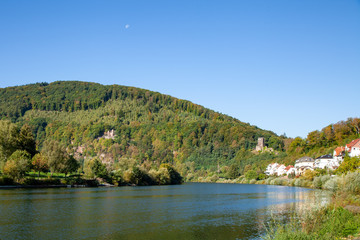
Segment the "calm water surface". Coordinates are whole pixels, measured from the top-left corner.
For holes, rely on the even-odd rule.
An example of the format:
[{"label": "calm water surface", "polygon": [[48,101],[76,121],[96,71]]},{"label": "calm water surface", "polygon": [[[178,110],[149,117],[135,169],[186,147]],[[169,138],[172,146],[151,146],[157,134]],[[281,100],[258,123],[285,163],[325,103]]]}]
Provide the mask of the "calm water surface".
[{"label": "calm water surface", "polygon": [[0,239],[147,239],[186,239],[190,240],[205,239],[257,239],[264,231],[263,226],[273,213],[279,215],[304,209],[311,205],[317,206],[326,203],[329,198],[324,192],[292,187],[261,185],[191,183],[173,186],[102,188],[28,189],[0,190]]}]

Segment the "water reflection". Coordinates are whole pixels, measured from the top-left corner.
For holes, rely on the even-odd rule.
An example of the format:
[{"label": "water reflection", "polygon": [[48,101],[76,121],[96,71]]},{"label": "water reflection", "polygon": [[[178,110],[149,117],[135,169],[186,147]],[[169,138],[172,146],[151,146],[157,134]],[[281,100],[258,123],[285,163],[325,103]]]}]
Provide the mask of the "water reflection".
[{"label": "water reflection", "polygon": [[253,239],[259,237],[263,230],[264,222],[268,221],[272,214],[285,215],[293,211],[303,211],[310,206],[319,206],[327,203],[329,196],[326,192],[279,186],[226,184],[186,184],[177,186],[132,187],[110,188],[56,189],[0,190],[0,226],[1,238],[6,239],[195,239]]}]

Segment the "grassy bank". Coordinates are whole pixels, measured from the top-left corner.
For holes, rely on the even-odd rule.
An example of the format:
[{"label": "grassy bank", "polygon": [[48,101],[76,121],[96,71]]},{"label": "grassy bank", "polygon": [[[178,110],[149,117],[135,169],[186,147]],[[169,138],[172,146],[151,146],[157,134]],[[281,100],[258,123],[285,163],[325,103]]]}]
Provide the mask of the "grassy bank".
[{"label": "grassy bank", "polygon": [[303,186],[329,190],[332,192],[332,201],[328,206],[315,209],[310,209],[305,213],[295,213],[291,216],[290,221],[285,224],[278,220],[273,220],[267,227],[268,231],[264,239],[292,240],[295,239],[301,240],[314,239],[350,239],[354,236],[358,236],[360,232],[360,172],[351,172],[338,176],[330,176],[326,175],[322,176],[314,177],[312,181],[301,179],[292,180],[277,178],[266,180],[269,184]]},{"label": "grassy bank", "polygon": [[245,175],[235,179],[226,179],[213,176],[205,178],[199,178],[198,182],[234,183],[247,184],[261,184],[287,186],[302,187],[327,190],[332,193],[331,203],[325,207],[319,207],[314,209],[310,209],[303,213],[295,213],[288,219],[284,222],[284,219],[274,219],[266,225],[267,233],[262,239],[295,240],[311,240],[315,239],[319,240],[338,239],[353,239],[355,236],[360,237],[360,170],[354,172],[350,172],[340,175],[319,174],[314,172],[298,178],[289,178],[285,176],[279,177],[270,177],[260,180],[246,178]]}]

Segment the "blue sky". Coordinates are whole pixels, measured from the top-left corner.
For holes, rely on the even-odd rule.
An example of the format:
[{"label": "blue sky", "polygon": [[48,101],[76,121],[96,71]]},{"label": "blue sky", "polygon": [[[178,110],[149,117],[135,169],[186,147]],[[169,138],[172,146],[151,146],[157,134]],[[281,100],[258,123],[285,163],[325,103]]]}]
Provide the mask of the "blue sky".
[{"label": "blue sky", "polygon": [[292,137],[305,137],[308,133],[349,117],[360,117],[359,99],[360,81],[360,0],[354,0],[198,0],[157,0],[105,1],[81,0],[73,1],[1,0],[0,8],[0,88],[37,82],[50,82],[58,80],[77,80],[139,87],[167,94],[196,103],[259,127]]}]

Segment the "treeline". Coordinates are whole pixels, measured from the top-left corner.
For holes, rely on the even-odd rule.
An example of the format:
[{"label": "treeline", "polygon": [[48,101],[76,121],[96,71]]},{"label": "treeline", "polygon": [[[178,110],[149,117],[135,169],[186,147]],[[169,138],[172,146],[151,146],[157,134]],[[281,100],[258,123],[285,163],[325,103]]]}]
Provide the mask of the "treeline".
[{"label": "treeline", "polygon": [[20,117],[24,115],[26,111],[33,109],[45,111],[61,111],[72,112],[80,110],[98,109],[105,106],[108,101],[113,100],[126,100],[124,99],[134,100],[139,104],[146,105],[147,111],[151,113],[156,113],[165,106],[174,111],[182,111],[189,112],[197,116],[208,119],[225,119],[240,122],[230,117],[217,113],[203,107],[184,100],[177,99],[170,96],[147,90],[132,87],[128,87],[116,85],[107,86],[95,83],[72,81],[58,81],[50,84],[46,83],[39,83],[0,89],[0,118],[6,118],[15,121]]},{"label": "treeline", "polygon": [[[272,132],[262,130],[258,128],[184,100],[177,99],[166,95],[141,89],[114,85],[109,87],[94,83],[74,82],[55,82],[50,84],[42,83],[10,88],[1,89],[0,116],[5,119],[10,119],[18,125],[29,124],[40,150],[46,141],[54,140],[66,146],[68,150],[80,163],[84,163],[86,159],[97,157],[99,161],[108,165],[114,165],[129,161],[134,161],[140,166],[145,162],[151,162],[158,168],[162,163],[174,165],[183,174],[196,177],[205,175],[211,172],[218,172],[218,164],[225,174],[229,166],[235,164],[241,173],[246,165],[253,164],[258,167],[263,164],[252,151],[256,146],[258,137],[265,137],[267,144],[280,153],[284,148],[283,137],[278,136]],[[113,138],[105,139],[106,132],[114,130],[115,134]]]},{"label": "treeline", "polygon": [[340,121],[334,124],[331,124],[325,127],[321,131],[316,130],[309,133],[305,139],[298,137],[294,139],[287,139],[286,142],[285,147],[288,156],[287,158],[288,162],[292,162],[295,159],[305,155],[315,158],[327,154],[333,154],[334,149],[339,146],[343,146],[349,143],[355,139],[360,138],[360,118],[349,118],[345,121]]},{"label": "treeline", "polygon": [[[96,158],[90,158],[86,161],[81,162],[75,159],[73,155],[68,153],[66,147],[59,142],[51,140],[45,142],[41,151],[37,151],[35,140],[31,132],[29,125],[25,125],[19,128],[14,124],[8,121],[0,120],[0,169],[3,176],[0,179],[0,185],[16,181],[17,183],[34,184],[41,184],[41,182],[56,184],[60,184],[60,181],[51,181],[47,178],[42,181],[29,177],[31,171],[35,171],[40,179],[40,173],[46,173],[50,172],[50,177],[57,173],[62,173],[65,177],[63,184],[70,184],[68,183],[79,184],[84,183],[84,179],[79,176],[92,179],[100,178],[104,182],[121,185],[125,184],[148,185],[178,184],[182,182],[182,178],[178,172],[170,165],[164,164],[157,168],[149,165],[147,170],[144,166],[138,166],[134,162],[122,167],[113,165],[107,166]],[[68,179],[66,178],[69,173],[77,175],[76,179],[72,178]],[[7,178],[13,181],[6,181]]]},{"label": "treeline", "polygon": [[[284,136],[278,136],[272,132],[263,130],[190,102],[147,90],[116,85],[106,86],[94,83],[71,81],[61,82],[43,83],[0,89],[0,118],[10,120],[20,128],[27,124],[35,139],[38,151],[42,151],[50,141],[55,141],[66,147],[66,151],[76,159],[83,169],[89,159],[96,158],[109,169],[113,166],[126,164],[130,162],[135,166],[141,167],[145,163],[151,163],[153,168],[158,170],[161,164],[171,164],[188,180],[195,181],[199,178],[236,178],[250,170],[260,173],[271,162],[293,164],[296,159],[305,155],[316,157],[332,152],[335,147],[347,143],[359,136],[359,119],[355,118],[329,125],[320,131],[311,132],[306,139],[299,138],[291,139]],[[264,137],[266,145],[275,151],[259,154],[254,151],[258,137]],[[114,132],[113,136],[108,136],[108,132]]]}]

